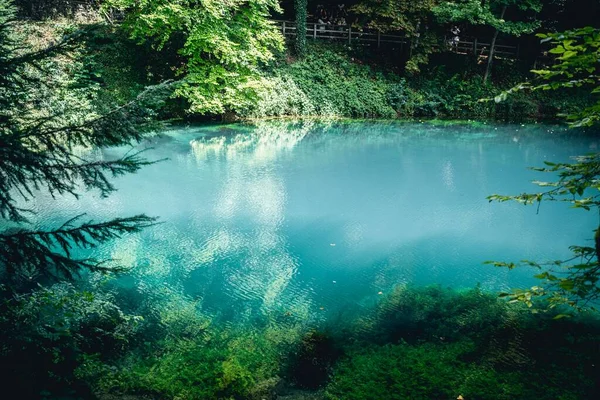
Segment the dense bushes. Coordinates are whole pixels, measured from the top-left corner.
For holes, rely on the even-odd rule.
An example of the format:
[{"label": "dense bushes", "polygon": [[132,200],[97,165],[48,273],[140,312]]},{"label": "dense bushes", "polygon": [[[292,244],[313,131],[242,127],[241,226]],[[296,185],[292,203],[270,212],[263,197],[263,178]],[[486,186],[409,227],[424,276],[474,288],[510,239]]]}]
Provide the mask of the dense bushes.
[{"label": "dense bushes", "polygon": [[0,285],[0,328],[2,332],[2,345],[0,349],[0,375],[5,384],[22,398],[38,398],[43,393],[64,394],[86,386],[76,378],[75,373],[84,354],[101,354],[104,361],[115,357],[128,347],[128,341],[136,331],[142,321],[140,317],[126,314],[120,309],[112,295],[107,293],[83,291],[70,284],[63,283],[37,289],[28,295],[13,297],[9,290]]},{"label": "dense bushes", "polygon": [[[271,65],[264,66],[260,78],[251,85],[254,95],[242,100],[231,110],[243,118],[293,117],[417,118],[492,119],[513,122],[540,120],[581,108],[588,99],[584,94],[552,92],[517,93],[501,104],[479,101],[485,98],[492,98],[505,89],[528,78],[528,74],[512,62],[497,60],[493,82],[484,86],[481,80],[482,66],[467,57],[452,55],[436,55],[429,68],[424,67],[419,75],[402,77],[395,72],[399,62],[382,54],[372,54],[366,49],[352,49],[337,44],[308,42],[304,58],[294,60],[289,53],[281,53]],[[65,64],[60,69],[64,79],[71,79],[73,92],[82,87],[93,87],[95,91],[82,94],[88,102],[93,98],[95,105],[114,102],[126,102],[148,85],[166,79],[178,78],[163,59],[179,59],[176,49],[166,46],[159,52],[136,44],[114,28],[102,25],[90,27],[88,22],[89,34],[76,55],[76,61]],[[75,23],[64,20],[59,24],[31,24],[24,26],[30,39],[40,37],[49,40],[64,32],[73,31],[76,27]],[[186,99],[181,98],[170,101],[162,116],[166,118],[196,116],[189,112]]]},{"label": "dense bushes", "polygon": [[276,65],[265,72],[255,100],[237,109],[242,117],[256,118],[290,116],[313,116],[367,118],[430,118],[495,119],[505,121],[530,121],[552,118],[558,113],[575,109],[586,101],[585,96],[578,94],[570,97],[554,93],[518,93],[502,103],[480,100],[492,98],[502,91],[528,78],[525,73],[515,72],[519,67],[510,61],[498,62],[493,82],[486,85],[482,83],[481,68],[475,61],[465,57],[453,57],[433,63],[434,67],[426,69],[419,75],[403,78],[386,68],[369,66],[361,60],[370,58],[367,51],[358,52],[336,44],[309,43],[305,57],[299,60],[288,59],[282,56]]},{"label": "dense bushes", "polygon": [[243,116],[257,118],[273,116],[293,115],[336,116],[364,118],[369,117],[377,117],[390,118],[395,116],[394,111],[387,102],[388,79],[383,75],[372,71],[370,67],[358,63],[350,58],[347,51],[340,47],[310,44],[307,48],[307,54],[300,60],[289,63],[283,58],[279,61],[279,65],[264,78],[264,87],[258,91],[256,104],[249,104],[247,108],[240,110]]}]

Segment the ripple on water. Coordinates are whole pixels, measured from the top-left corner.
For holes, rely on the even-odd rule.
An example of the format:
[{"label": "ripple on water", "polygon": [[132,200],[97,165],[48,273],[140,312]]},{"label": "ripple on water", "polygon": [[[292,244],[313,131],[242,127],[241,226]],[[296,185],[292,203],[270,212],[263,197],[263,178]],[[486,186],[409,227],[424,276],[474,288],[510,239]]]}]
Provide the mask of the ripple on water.
[{"label": "ripple on water", "polygon": [[[92,251],[94,257],[118,259],[123,264],[136,266],[133,273],[139,287],[168,286],[182,289],[204,309],[225,316],[275,315],[293,318],[337,318],[378,301],[395,286],[436,284],[459,288],[480,284],[484,289],[497,290],[530,284],[530,270],[506,271],[481,264],[486,260],[555,259],[565,256],[570,244],[581,243],[589,236],[594,224],[585,213],[572,212],[559,205],[543,205],[541,212],[514,204],[489,204],[485,197],[493,193],[519,193],[535,188],[528,183],[537,176],[526,167],[540,165],[546,160],[567,161],[570,156],[598,148],[598,140],[589,136],[578,137],[554,127],[503,125],[442,125],[399,123],[316,123],[312,122],[200,127],[170,130],[157,140],[148,157],[167,160],[115,181],[119,191],[105,199],[89,192],[78,201],[67,196],[54,200],[43,192],[27,205],[37,211],[35,227],[57,227],[74,214],[86,212],[86,218],[102,220],[117,216],[144,213],[161,217],[162,224]],[[122,154],[127,149],[111,149],[93,156],[106,158]]]}]

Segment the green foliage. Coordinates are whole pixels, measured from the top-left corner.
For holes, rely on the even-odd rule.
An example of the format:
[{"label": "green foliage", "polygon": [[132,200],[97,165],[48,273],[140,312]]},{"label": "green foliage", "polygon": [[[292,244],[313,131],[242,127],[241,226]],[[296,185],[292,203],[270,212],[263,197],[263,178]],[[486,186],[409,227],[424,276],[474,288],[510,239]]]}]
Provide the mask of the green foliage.
[{"label": "green foliage", "polygon": [[488,25],[506,34],[517,36],[532,32],[540,26],[541,22],[534,19],[527,21],[508,21],[499,16],[499,8],[512,6],[517,7],[522,11],[532,10],[538,12],[542,9],[542,4],[540,0],[517,1],[513,0],[497,0],[493,1],[467,0],[462,1],[443,2],[431,10],[441,23],[460,22],[466,22],[473,25]]},{"label": "green foliage", "polygon": [[2,286],[0,293],[2,300],[0,304],[0,327],[3,333],[3,340],[0,349],[0,371],[5,382],[10,382],[12,388],[24,398],[35,398],[40,391],[59,392],[69,387],[73,388],[79,384],[74,372],[82,355],[90,353],[101,353],[106,357],[120,352],[127,347],[128,341],[136,331],[142,321],[141,317],[125,314],[115,303],[115,298],[110,294],[99,291],[81,291],[71,284],[63,283],[47,287],[40,287],[27,295],[11,296],[9,291]]},{"label": "green foliage", "polygon": [[256,92],[256,97],[241,105],[237,110],[242,117],[251,118],[298,116],[401,118],[426,117],[465,119],[469,118],[511,121],[531,121],[554,117],[556,109],[565,112],[576,109],[587,99],[584,93],[570,96],[543,91],[519,94],[502,103],[481,102],[480,99],[493,96],[497,87],[511,87],[525,75],[515,72],[516,64],[509,62],[498,62],[494,85],[481,85],[479,66],[463,58],[435,60],[436,64],[443,62],[446,66],[426,69],[419,75],[402,78],[381,66],[371,66],[363,62],[373,55],[368,53],[359,55],[344,47],[325,44],[310,43],[304,58],[297,60],[280,59],[277,65],[265,72]]},{"label": "green foliage", "polygon": [[550,42],[553,46],[548,52],[556,56],[556,62],[545,69],[531,71],[537,75],[538,80],[534,83],[526,82],[521,83],[495,96],[494,100],[498,103],[505,101],[512,95],[518,94],[525,90],[532,90],[536,92],[554,91],[568,89],[572,91],[588,91],[589,95],[588,101],[574,110],[560,110],[559,116],[566,117],[572,127],[592,126],[600,121],[600,101],[597,96],[600,91],[597,71],[599,66],[600,42],[600,30],[590,27],[553,34],[539,34],[543,42]]},{"label": "green foliage", "polygon": [[460,394],[458,384],[466,364],[458,358],[473,349],[470,345],[463,343],[455,344],[425,344],[414,348],[405,344],[366,348],[361,352],[354,353],[337,367],[331,383],[327,389],[327,398],[355,400],[373,399],[442,398],[455,398]]},{"label": "green foliage", "polygon": [[81,149],[125,145],[143,138],[146,131],[156,126],[153,122],[156,110],[170,90],[167,83],[143,91],[136,99],[121,105],[108,107],[104,104],[94,107],[95,85],[82,84],[81,76],[69,76],[52,68],[62,64],[56,60],[76,53],[88,31],[77,31],[61,39],[53,45],[26,52],[21,46],[14,9],[8,0],[0,0],[0,160],[0,217],[4,223],[0,235],[0,243],[5,249],[0,260],[0,269],[11,278],[32,280],[38,274],[44,275],[48,273],[67,277],[83,268],[104,269],[110,267],[94,260],[78,260],[71,257],[73,247],[87,248],[129,232],[136,232],[152,223],[155,219],[142,215],[98,223],[91,222],[76,226],[73,218],[57,229],[39,230],[27,226],[27,214],[33,212],[24,204],[33,198],[39,190],[45,190],[53,196],[72,195],[76,197],[81,189],[96,189],[105,197],[115,189],[108,178],[134,172],[149,163],[137,154],[128,154],[118,159],[99,159]]},{"label": "green foliage", "polygon": [[[272,321],[264,320],[255,325],[217,324],[214,317],[202,312],[200,302],[187,297],[180,291],[165,285],[146,291],[138,289],[135,295],[144,304],[135,311],[144,316],[143,323],[139,326],[135,340],[130,340],[131,346],[115,360],[91,354],[85,355],[76,372],[77,376],[90,384],[96,394],[150,394],[162,399],[246,398],[251,399],[270,398],[279,381],[288,350],[301,338],[302,327],[288,323],[276,324]],[[143,287],[149,283],[145,280],[138,285]]]},{"label": "green foliage", "polygon": [[357,320],[357,327],[352,330],[364,332],[368,335],[369,341],[381,343],[393,343],[401,340],[413,343],[424,340],[434,342],[443,337],[442,341],[454,341],[466,337],[478,343],[489,340],[495,330],[502,326],[507,316],[507,308],[492,294],[483,292],[480,288],[458,293],[435,286],[422,288],[397,288],[366,315]]},{"label": "green foliage", "polygon": [[171,337],[161,341],[152,343],[152,352],[141,355],[130,353],[116,366],[104,364],[96,357],[89,358],[83,362],[77,372],[79,376],[93,382],[95,390],[101,393],[152,393],[168,399],[241,398],[259,398],[270,395],[279,380],[278,374],[281,360],[279,344],[270,335],[267,329],[260,331],[245,330],[241,332],[230,332],[226,330],[208,329],[204,334],[197,337],[186,339]]},{"label": "green foliage", "polygon": [[76,85],[80,87],[88,87],[92,84],[100,85],[96,100],[102,104],[122,104],[133,100],[143,91],[145,86],[175,77],[171,74],[165,73],[152,68],[154,61],[152,57],[153,53],[139,46],[134,42],[126,37],[122,32],[113,26],[100,25],[93,28],[86,40],[84,46],[81,50],[81,55],[76,58],[82,65],[76,73]]},{"label": "green foliage", "polygon": [[512,6],[516,6],[523,11],[529,10],[540,11],[542,4],[540,0],[529,0],[525,1],[507,0],[486,1],[472,0],[464,0],[466,1],[445,2],[434,8],[433,12],[442,23],[453,22],[467,22],[473,25],[487,25],[492,26],[495,30],[491,43],[487,60],[487,66],[485,74],[483,78],[483,83],[486,83],[490,75],[493,62],[497,37],[500,32],[514,36],[520,36],[523,34],[532,32],[542,24],[534,18],[529,21],[509,21],[505,20],[505,15],[508,8]]},{"label": "green foliage", "polygon": [[366,20],[369,26],[382,32],[393,31],[401,31],[406,33],[410,36],[414,36],[419,32],[420,24],[427,20],[429,13],[436,2],[433,0],[427,0],[418,2],[406,0],[386,0],[382,1],[372,0],[362,0],[352,7],[351,11],[359,15]]},{"label": "green foliage", "polygon": [[418,1],[398,0],[361,0],[349,10],[358,14],[362,24],[381,32],[399,31],[406,36],[410,45],[410,56],[405,65],[406,72],[413,74],[420,72],[420,68],[429,61],[428,56],[439,49],[439,35],[428,30],[429,23],[431,19],[431,10],[437,2],[433,0]]},{"label": "green foliage", "polygon": [[[116,218],[109,221],[97,223],[90,221],[77,226],[73,224],[83,215],[79,215],[66,222],[57,229],[51,230],[36,230],[13,228],[0,235],[0,243],[5,250],[0,256],[0,264],[10,276],[16,275],[20,278],[32,279],[39,276],[48,276],[72,278],[74,274],[79,273],[83,269],[94,271],[112,271],[123,270],[126,266],[110,265],[104,260],[97,260],[93,258],[78,259],[73,257],[72,253],[75,248],[94,248],[97,244],[118,238],[127,233],[136,233],[154,224],[155,219],[142,215],[124,218]],[[112,175],[121,174],[125,172],[118,171]],[[126,160],[133,163],[137,160]]]},{"label": "green foliage", "polygon": [[[478,288],[461,292],[436,287],[396,289],[372,308],[362,309],[360,316],[347,318],[341,323],[330,323],[326,333],[316,326],[307,330],[303,324],[266,317],[251,324],[223,324],[201,311],[201,303],[166,285],[144,289],[142,282],[136,283],[136,302],[142,304],[131,316],[120,310],[135,307],[127,303],[122,288],[106,293],[106,282],[90,279],[95,283],[83,291],[68,283],[35,290],[32,295],[5,300],[0,317],[0,326],[6,332],[0,357],[6,373],[27,390],[59,395],[66,389],[87,384],[97,397],[138,395],[164,399],[242,398],[247,399],[274,398],[285,381],[310,388],[324,384],[327,397],[333,399],[424,398],[453,398],[461,394],[466,398],[497,399],[528,398],[594,398],[595,364],[600,362],[598,353],[588,351],[600,337],[600,327],[584,320],[553,320],[551,315],[533,315]],[[37,363],[18,364],[18,358],[35,359]]]},{"label": "green foliage", "polygon": [[[517,290],[503,295],[514,301],[521,301],[531,307],[537,298],[548,299],[550,307],[566,304],[580,310],[588,306],[592,308],[600,296],[600,227],[596,232],[595,246],[570,246],[573,257],[567,260],[559,260],[543,263],[525,260],[520,264],[536,268],[541,272],[534,276],[543,282],[543,286],[535,286],[527,290]],[[499,195],[492,195],[487,198],[491,201],[515,201],[526,205],[537,204],[538,210],[542,201],[568,202],[572,207],[588,211],[600,209],[600,153],[591,155],[574,157],[574,163],[558,163],[546,162],[546,167],[531,169],[541,172],[558,174],[558,181],[534,181],[543,191],[536,193],[525,193],[513,196]],[[488,262],[494,265],[511,269],[518,265],[514,263],[498,262]]]},{"label": "green foliage", "polygon": [[[598,98],[600,91],[598,69],[600,65],[600,29],[587,27],[576,30],[552,34],[539,34],[543,42],[551,42],[554,47],[548,52],[555,55],[558,62],[545,69],[532,71],[544,82],[531,88],[534,90],[552,90],[560,88],[575,88],[583,87],[591,89],[591,94]],[[574,113],[568,114],[568,120],[576,127],[593,125],[600,122],[600,100],[596,100],[595,104],[586,107]]]},{"label": "green foliage", "polygon": [[296,54],[301,57],[305,55],[306,49],[306,33],[307,29],[306,25],[307,21],[307,6],[308,8],[307,0],[295,0],[294,5],[295,13],[296,31],[296,35],[294,44],[295,46]]},{"label": "green foliage", "polygon": [[208,113],[217,114],[233,109],[253,97],[257,83],[259,66],[269,62],[273,59],[273,50],[282,49],[283,40],[279,31],[270,19],[270,12],[281,10],[276,0],[236,0],[228,2],[213,0],[199,2],[191,0],[157,0],[140,2],[133,0],[109,0],[105,5],[126,12],[126,17],[122,27],[139,43],[151,43],[157,51],[171,45],[177,49],[178,58],[164,60],[183,78],[181,84],[176,88],[175,95],[188,99],[190,112],[202,114]]},{"label": "green foliage", "polygon": [[[242,116],[253,118],[291,116],[310,116],[319,115],[312,100],[309,95],[302,90],[290,76],[283,75],[267,78],[263,78],[262,83],[257,90],[257,99],[255,103],[250,103],[245,110],[239,110]],[[320,110],[324,116],[328,115],[329,111]]]},{"label": "green foliage", "polygon": [[257,102],[240,111],[243,116],[258,118],[274,115],[304,115],[390,118],[395,116],[394,110],[387,104],[387,80],[384,75],[373,71],[368,66],[362,65],[350,58],[344,49],[311,44],[304,58],[291,64],[283,64],[277,67],[272,75],[266,78],[266,82],[258,93]]},{"label": "green foliage", "polygon": [[570,399],[594,397],[596,393],[594,366],[599,354],[582,351],[596,341],[600,332],[598,325],[553,320],[549,315],[533,315],[523,311],[522,307],[504,302],[478,288],[463,292],[455,292],[438,287],[420,288],[398,288],[357,321],[357,325],[343,331],[340,340],[346,344],[344,357],[335,367],[325,395],[330,399],[366,399],[447,398],[502,399],[526,398],[553,399],[561,398]]},{"label": "green foliage", "polygon": [[[404,343],[379,347],[368,347],[353,353],[337,367],[326,393],[328,399],[348,399],[352,400],[417,398],[421,399],[446,398],[450,399],[459,397],[487,400],[510,400],[516,398],[557,399],[575,399],[585,397],[587,392],[576,387],[571,387],[570,382],[564,378],[565,372],[555,366],[545,367],[537,371],[530,367],[519,367],[522,369],[507,370],[499,369],[478,360],[475,346],[467,340],[454,343],[427,343],[411,346]],[[590,389],[592,379],[588,376],[585,389]],[[552,385],[545,384],[553,381]]]},{"label": "green foliage", "polygon": [[[548,262],[524,260],[520,263],[489,261],[490,264],[511,269],[519,265],[526,265],[541,270],[535,277],[543,281],[542,286],[535,286],[528,289],[518,289],[503,295],[515,302],[523,302],[532,308],[535,300],[541,298],[547,300],[550,307],[566,305],[579,310],[594,306],[600,296],[600,226],[595,232],[595,246],[570,246],[573,258]],[[551,42],[554,47],[548,52],[557,55],[557,62],[548,68],[534,71],[544,83],[532,85],[528,83],[522,83],[495,97],[496,102],[503,102],[510,95],[529,88],[538,91],[585,87],[590,88],[592,97],[600,92],[597,70],[599,65],[600,43],[600,31],[590,27],[562,33],[539,35],[545,41]],[[488,197],[489,201],[516,201],[523,204],[537,204],[539,210],[542,201],[554,201],[571,203],[572,208],[600,211],[600,153],[574,157],[573,163],[558,163],[546,162],[546,167],[532,168],[536,171],[558,175],[558,180],[544,181],[533,181],[544,190],[536,193],[524,193],[516,196],[494,195]],[[573,127],[589,126],[600,122],[600,101],[594,100],[595,104],[589,105],[566,115]]]}]

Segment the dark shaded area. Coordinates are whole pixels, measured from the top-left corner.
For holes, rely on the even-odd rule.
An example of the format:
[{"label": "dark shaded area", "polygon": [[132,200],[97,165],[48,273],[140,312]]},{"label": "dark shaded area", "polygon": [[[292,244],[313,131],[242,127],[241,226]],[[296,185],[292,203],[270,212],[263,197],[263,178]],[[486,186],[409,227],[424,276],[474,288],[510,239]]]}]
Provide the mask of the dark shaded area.
[{"label": "dark shaded area", "polygon": [[312,330],[304,335],[298,346],[297,352],[291,357],[290,368],[290,376],[294,383],[300,387],[314,390],[323,386],[327,381],[332,370],[334,364],[340,356],[340,349],[336,348],[333,338],[328,333]]}]

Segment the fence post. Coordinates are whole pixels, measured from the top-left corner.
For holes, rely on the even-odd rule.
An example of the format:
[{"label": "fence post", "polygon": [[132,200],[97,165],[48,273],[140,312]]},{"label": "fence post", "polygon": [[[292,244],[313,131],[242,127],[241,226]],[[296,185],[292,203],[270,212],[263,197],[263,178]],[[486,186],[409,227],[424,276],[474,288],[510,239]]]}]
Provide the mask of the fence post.
[{"label": "fence post", "polygon": [[351,26],[349,26],[348,29],[348,43],[350,46],[351,42]]},{"label": "fence post", "polygon": [[516,60],[519,60],[520,52],[520,43],[517,44],[516,53]]},{"label": "fence post", "polygon": [[313,39],[315,39],[316,41],[317,33],[317,23],[314,23],[313,26]]},{"label": "fence post", "polygon": [[378,31],[377,36],[377,48],[380,48],[381,33],[382,32]]},{"label": "fence post", "polygon": [[283,21],[282,24],[282,33],[285,38],[286,25],[286,21]]},{"label": "fence post", "polygon": [[477,38],[474,38],[473,45],[473,53],[476,57],[477,55]]}]

